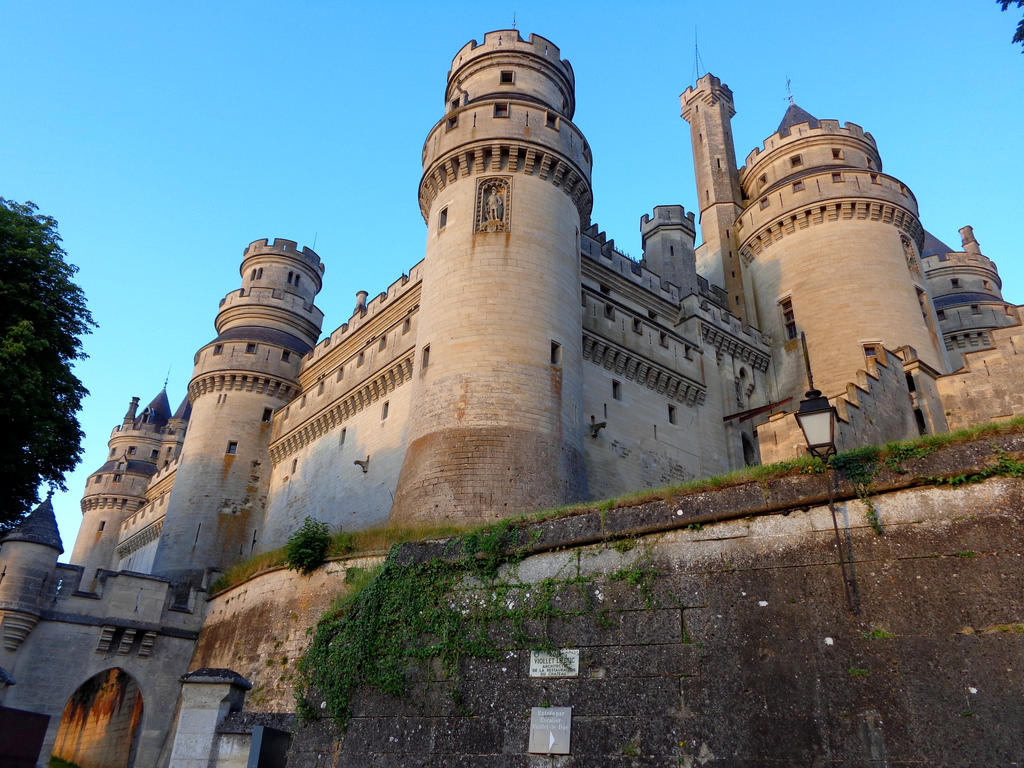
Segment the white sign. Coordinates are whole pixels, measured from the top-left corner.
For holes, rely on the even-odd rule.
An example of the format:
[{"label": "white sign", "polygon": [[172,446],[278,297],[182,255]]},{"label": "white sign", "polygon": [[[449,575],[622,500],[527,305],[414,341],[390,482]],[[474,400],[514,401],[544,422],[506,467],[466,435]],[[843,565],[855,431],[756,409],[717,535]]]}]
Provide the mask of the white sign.
[{"label": "white sign", "polygon": [[569,677],[577,677],[579,673],[579,649],[563,649],[557,652],[531,651],[529,676],[544,678]]},{"label": "white sign", "polygon": [[534,754],[570,754],[570,742],[572,707],[533,707],[531,711],[530,732],[528,752]]}]

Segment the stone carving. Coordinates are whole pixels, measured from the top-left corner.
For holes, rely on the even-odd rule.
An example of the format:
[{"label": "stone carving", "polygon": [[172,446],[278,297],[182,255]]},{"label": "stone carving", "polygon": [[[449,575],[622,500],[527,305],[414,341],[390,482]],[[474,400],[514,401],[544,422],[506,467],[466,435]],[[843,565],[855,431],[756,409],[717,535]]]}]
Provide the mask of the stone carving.
[{"label": "stone carving", "polygon": [[510,232],[511,177],[489,177],[478,180],[475,222],[475,232]]},{"label": "stone carving", "polygon": [[921,276],[921,268],[914,247],[909,238],[901,234],[900,238],[909,271],[920,280]]}]

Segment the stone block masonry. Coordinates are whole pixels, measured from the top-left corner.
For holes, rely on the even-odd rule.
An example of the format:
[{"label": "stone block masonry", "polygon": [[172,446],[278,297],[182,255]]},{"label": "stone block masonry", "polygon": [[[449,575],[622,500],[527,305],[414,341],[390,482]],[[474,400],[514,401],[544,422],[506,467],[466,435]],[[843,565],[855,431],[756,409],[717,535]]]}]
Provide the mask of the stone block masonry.
[{"label": "stone block masonry", "polygon": [[[846,602],[823,474],[798,474],[634,506],[590,512],[533,525],[519,537],[530,554],[499,569],[493,581],[463,580],[450,595],[452,605],[469,607],[493,593],[507,594],[511,611],[543,594],[547,608],[518,627],[513,619],[491,625],[487,639],[498,652],[492,658],[464,658],[454,676],[431,664],[409,667],[410,687],[401,698],[363,688],[352,701],[352,718],[344,732],[324,717],[296,730],[288,766],[410,765],[698,766],[1013,765],[1024,759],[1017,724],[1024,721],[1024,684],[1018,670],[1024,645],[1024,599],[1020,594],[1024,480],[1012,474],[954,487],[922,483],[924,478],[976,473],[987,466],[1020,467],[1024,436],[1004,435],[937,451],[913,460],[875,466],[871,501],[884,527],[882,536],[873,531],[849,481],[837,478],[837,517],[842,537],[851,545],[857,613]],[[532,707],[572,707],[572,754],[555,760],[526,755]],[[560,678],[530,678],[530,647],[522,632],[555,649],[579,649],[579,675]],[[458,556],[450,541],[406,544],[394,561],[411,565]]]}]

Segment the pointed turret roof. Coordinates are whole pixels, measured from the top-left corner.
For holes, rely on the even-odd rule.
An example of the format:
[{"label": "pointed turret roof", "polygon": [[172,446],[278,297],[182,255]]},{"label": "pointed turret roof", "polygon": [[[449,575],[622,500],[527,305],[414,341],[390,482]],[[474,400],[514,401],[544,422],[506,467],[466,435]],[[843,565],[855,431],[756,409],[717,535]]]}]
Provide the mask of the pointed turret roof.
[{"label": "pointed turret roof", "polygon": [[41,503],[12,531],[1,539],[0,543],[11,541],[23,541],[46,545],[55,549],[60,553],[64,552],[51,501],[52,494],[48,494],[46,500]]},{"label": "pointed turret roof", "polygon": [[191,413],[191,404],[187,393],[185,397],[171,418],[187,421],[190,417]]},{"label": "pointed turret roof", "polygon": [[166,389],[162,389],[158,394],[136,419],[136,425],[147,424],[153,424],[159,427],[163,426],[171,416],[171,412]]},{"label": "pointed turret roof", "polygon": [[811,128],[818,128],[818,119],[796,104],[791,102],[784,115],[776,132],[781,136],[785,136],[789,134],[792,127],[798,124],[804,123],[808,123]]},{"label": "pointed turret roof", "polygon": [[941,241],[925,229],[925,236],[924,243],[921,254],[922,256],[943,255],[954,251],[950,247]]}]

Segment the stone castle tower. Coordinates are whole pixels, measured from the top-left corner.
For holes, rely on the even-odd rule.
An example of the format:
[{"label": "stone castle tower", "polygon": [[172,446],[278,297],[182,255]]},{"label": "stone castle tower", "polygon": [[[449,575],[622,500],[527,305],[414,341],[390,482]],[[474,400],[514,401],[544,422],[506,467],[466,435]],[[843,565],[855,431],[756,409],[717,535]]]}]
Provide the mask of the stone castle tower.
[{"label": "stone castle tower", "polygon": [[301,359],[313,346],[319,336],[323,315],[313,302],[322,285],[323,266],[315,252],[288,240],[257,240],[246,248],[241,265],[242,286],[222,299],[215,323],[217,337],[198,351],[188,393],[192,411],[169,497],[161,535],[154,545],[152,573],[176,579],[208,567],[221,567],[253,549],[262,519],[270,473],[269,434],[274,410],[289,401],[296,390]]},{"label": "stone castle tower", "polygon": [[581,419],[582,361],[580,298],[580,230],[591,213],[591,154],[584,136],[571,121],[575,110],[574,73],[555,45],[536,34],[524,41],[514,29],[488,33],[481,45],[471,41],[456,54],[447,78],[444,118],[432,129],[424,144],[420,207],[428,228],[418,336],[419,349],[407,448],[392,511],[392,520],[451,518],[471,521],[506,516],[524,505],[545,506],[585,497]]},{"label": "stone castle tower", "polygon": [[738,313],[745,307],[746,320],[771,336],[779,397],[800,397],[807,385],[798,334],[804,331],[817,387],[826,392],[840,391],[865,364],[865,356],[881,355],[881,348],[911,347],[919,358],[942,374],[950,370],[919,258],[925,237],[914,196],[903,182],[882,172],[882,162],[873,138],[858,125],[818,119],[791,103],[776,132],[750,153],[738,174],[740,209],[732,221],[722,212],[707,226],[703,220],[709,213],[729,208],[721,202],[733,199],[730,118],[733,113],[730,90],[712,75],[706,75],[682,94],[683,115],[690,123],[702,210],[702,225],[708,249],[721,246],[723,279]]}]

